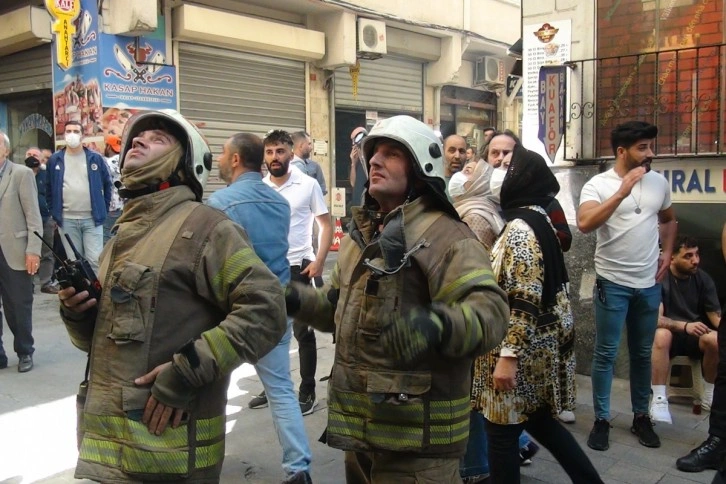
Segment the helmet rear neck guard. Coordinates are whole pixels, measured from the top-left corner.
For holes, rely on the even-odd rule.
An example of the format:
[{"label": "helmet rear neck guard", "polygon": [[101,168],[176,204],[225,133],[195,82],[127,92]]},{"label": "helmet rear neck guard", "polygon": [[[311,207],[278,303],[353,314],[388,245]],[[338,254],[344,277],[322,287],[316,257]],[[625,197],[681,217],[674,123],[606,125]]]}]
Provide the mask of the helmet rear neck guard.
[{"label": "helmet rear neck guard", "polygon": [[[169,179],[161,182],[158,186],[140,190],[124,190],[125,196],[131,198],[143,195],[183,183],[191,187],[197,198],[201,202],[208,175],[212,167],[212,154],[208,144],[198,129],[178,112],[170,109],[164,109],[156,111],[145,111],[135,114],[126,122],[121,142],[121,149],[119,155],[119,170],[123,169],[125,155],[132,146],[134,138],[144,131],[151,129],[158,129],[160,125],[181,143],[183,151],[183,155],[180,159],[178,168]],[[179,171],[183,172],[183,178],[178,175]]]}]

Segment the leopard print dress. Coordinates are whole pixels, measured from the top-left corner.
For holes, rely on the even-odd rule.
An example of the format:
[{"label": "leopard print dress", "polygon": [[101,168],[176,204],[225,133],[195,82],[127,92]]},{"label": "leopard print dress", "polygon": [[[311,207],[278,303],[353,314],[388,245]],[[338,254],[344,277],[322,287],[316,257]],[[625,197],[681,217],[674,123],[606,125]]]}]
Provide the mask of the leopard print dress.
[{"label": "leopard print dress", "polygon": [[[542,253],[534,232],[522,219],[515,219],[509,223],[493,248],[494,270],[501,288],[507,292],[510,308],[510,319],[508,331],[503,342],[489,353],[478,358],[475,363],[472,396],[474,407],[479,409],[488,420],[497,424],[514,424],[526,421],[528,415],[539,409],[549,407],[554,417],[562,410],[574,409],[576,396],[575,379],[574,324],[568,296],[564,285],[558,293],[556,305],[544,308],[541,300],[544,277],[544,262]],[[518,357],[518,366],[515,389],[510,391],[495,390],[492,376],[502,349]],[[528,207],[544,213],[539,207]]]}]

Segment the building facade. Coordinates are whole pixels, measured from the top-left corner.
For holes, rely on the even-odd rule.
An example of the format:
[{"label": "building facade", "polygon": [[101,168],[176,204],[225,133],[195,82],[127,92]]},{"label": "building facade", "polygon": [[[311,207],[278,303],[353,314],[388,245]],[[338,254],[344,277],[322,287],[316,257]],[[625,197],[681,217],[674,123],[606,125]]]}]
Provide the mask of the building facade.
[{"label": "building facade", "polygon": [[[536,95],[539,64],[566,65],[567,94],[563,109],[564,123],[561,143],[555,157],[553,168],[562,187],[558,198],[563,206],[574,235],[573,248],[567,258],[571,281],[571,294],[578,323],[578,372],[589,373],[594,335],[592,300],[595,277],[592,256],[596,237],[577,233],[575,217],[581,188],[590,177],[609,168],[613,158],[609,133],[619,123],[630,120],[643,120],[657,125],[659,130],[652,167],[668,179],[680,234],[694,236],[700,241],[701,265],[715,280],[722,304],[726,298],[726,268],[721,249],[721,233],[725,218],[720,215],[726,202],[726,160],[722,141],[726,134],[726,85],[723,74],[726,63],[725,4],[724,0],[599,0],[595,2],[580,2],[576,0],[545,0],[538,2],[525,2],[522,11],[524,86],[535,86],[534,98],[526,92],[522,131],[524,143],[543,151],[539,121],[536,116],[539,105]],[[618,375],[627,378],[627,362],[624,358],[616,367]],[[541,38],[543,30],[555,36]],[[563,45],[570,51],[563,56]]]},{"label": "building facade", "polygon": [[[0,8],[0,127],[9,131],[17,162],[31,144],[54,149],[59,128],[67,119],[82,119],[91,143],[101,141],[104,133],[119,129],[134,110],[168,106],[177,108],[200,127],[216,152],[231,133],[246,130],[262,135],[270,129],[307,130],[315,141],[313,157],[323,165],[329,186],[347,187],[351,129],[392,115],[410,114],[446,134],[459,133],[477,146],[483,127],[518,127],[521,101],[516,95],[506,96],[505,84],[516,60],[507,55],[508,48],[519,36],[519,0],[386,1],[298,0],[103,0],[56,0],[56,4],[80,4],[73,50],[86,71],[59,70],[52,59],[50,17],[42,0],[5,0]],[[214,168],[208,190],[222,186]]]}]

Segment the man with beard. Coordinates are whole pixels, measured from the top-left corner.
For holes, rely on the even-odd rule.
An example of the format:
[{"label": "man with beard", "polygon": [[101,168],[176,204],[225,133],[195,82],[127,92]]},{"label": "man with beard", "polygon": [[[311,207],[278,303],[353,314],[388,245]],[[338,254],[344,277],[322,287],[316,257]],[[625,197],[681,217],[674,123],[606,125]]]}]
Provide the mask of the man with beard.
[{"label": "man with beard", "polygon": [[700,360],[704,379],[704,393],[701,404],[704,410],[709,411],[711,406],[718,363],[718,349],[717,330],[720,324],[721,309],[715,284],[710,276],[699,267],[700,261],[698,242],[693,237],[681,236],[674,246],[669,271],[662,283],[662,303],[652,351],[652,389],[653,395],[650,414],[654,421],[672,423],[666,392],[666,384],[670,358],[683,355],[693,359]]},{"label": "man with beard", "polygon": [[46,243],[41,246],[41,253],[40,266],[37,274],[41,293],[56,294],[59,288],[57,283],[53,279],[53,272],[55,260],[50,248],[53,247],[55,230],[56,230],[55,223],[51,218],[47,203],[45,190],[46,188],[47,172],[42,161],[44,157],[40,149],[36,147],[31,147],[26,152],[26,156],[25,165],[32,169],[35,175],[36,186],[38,191],[38,202],[43,225],[43,239]]},{"label": "man with beard", "polygon": [[444,142],[444,177],[447,185],[454,173],[461,171],[466,160],[466,154],[467,144],[465,138],[459,135],[454,134],[447,137]]},{"label": "man with beard", "polygon": [[[595,255],[596,283],[594,302],[595,308],[596,338],[592,367],[593,402],[596,420],[588,439],[588,447],[603,451],[609,448],[610,397],[614,366],[623,326],[627,324],[630,364],[630,390],[634,417],[631,432],[636,434],[641,444],[648,447],[660,447],[660,440],[653,430],[649,412],[649,402],[651,379],[651,350],[658,320],[658,310],[661,300],[660,282],[668,271],[677,228],[668,183],[662,175],[650,169],[653,143],[659,129],[647,122],[631,121],[617,126],[611,133],[611,143],[615,158],[615,167],[592,178],[583,186],[577,217],[578,228],[584,233],[596,231],[597,239]],[[663,251],[659,258],[659,235]]]},{"label": "man with beard", "polygon": [[[314,283],[316,287],[322,286],[322,276],[325,260],[332,242],[332,223],[320,187],[316,181],[291,165],[293,141],[288,132],[280,130],[272,130],[264,138],[264,158],[269,174],[262,180],[268,185],[273,188],[289,202],[291,215],[288,239],[289,247],[287,257],[290,267],[290,277],[292,281],[303,282],[307,284]],[[317,363],[317,350],[314,330],[306,324],[295,321],[293,325],[294,335],[298,342],[299,350],[301,382],[299,390],[299,403],[303,415],[311,414],[314,410],[316,402],[315,387],[315,374]],[[312,224],[317,222],[320,236],[317,254],[313,251],[312,240]],[[250,402],[250,408],[258,408],[267,404],[267,396],[263,393]]]},{"label": "man with beard", "polygon": [[327,191],[325,179],[322,168],[319,163],[309,158],[313,148],[310,136],[304,131],[299,131],[291,134],[294,143],[293,148],[294,157],[291,164],[297,167],[307,175],[317,180],[323,194],[326,195]]},{"label": "man with beard", "polygon": [[74,476],[102,482],[218,482],[225,454],[225,414],[231,372],[243,363],[254,364],[277,345],[287,328],[283,292],[278,279],[256,255],[243,230],[221,212],[200,203],[212,162],[209,146],[195,127],[174,110],[138,112],[125,126],[120,151],[122,194],[127,200],[115,233],[101,256],[99,278],[103,289],[99,300],[71,287],[59,291],[61,315],[73,344],[89,355],[86,392],[78,394],[85,403],[79,416],[79,458]]},{"label": "man with beard", "polygon": [[[220,176],[229,186],[213,193],[207,201],[208,205],[219,209],[245,229],[256,253],[285,287],[290,282],[290,268],[287,260],[288,244],[287,239],[290,223],[290,207],[285,198],[262,181],[263,145],[260,138],[252,134],[239,133],[228,139],[218,160]],[[310,482],[310,473],[311,454],[300,408],[291,377],[289,352],[292,333],[292,319],[288,318],[287,331],[276,347],[256,363],[255,368],[264,387],[283,454],[282,468],[286,474],[285,484],[305,484]]]}]

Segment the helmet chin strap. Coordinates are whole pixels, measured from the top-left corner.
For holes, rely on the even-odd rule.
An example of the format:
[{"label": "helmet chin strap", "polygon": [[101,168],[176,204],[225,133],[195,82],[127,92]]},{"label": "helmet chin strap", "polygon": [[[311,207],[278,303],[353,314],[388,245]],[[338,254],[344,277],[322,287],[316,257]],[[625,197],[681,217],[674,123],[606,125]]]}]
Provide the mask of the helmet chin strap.
[{"label": "helmet chin strap", "polygon": [[[155,185],[145,186],[141,188],[133,190],[123,187],[119,187],[118,192],[120,197],[126,199],[131,199],[164,190],[175,186],[184,185],[180,177],[174,172],[168,179]],[[118,182],[120,186],[120,182]]]}]

